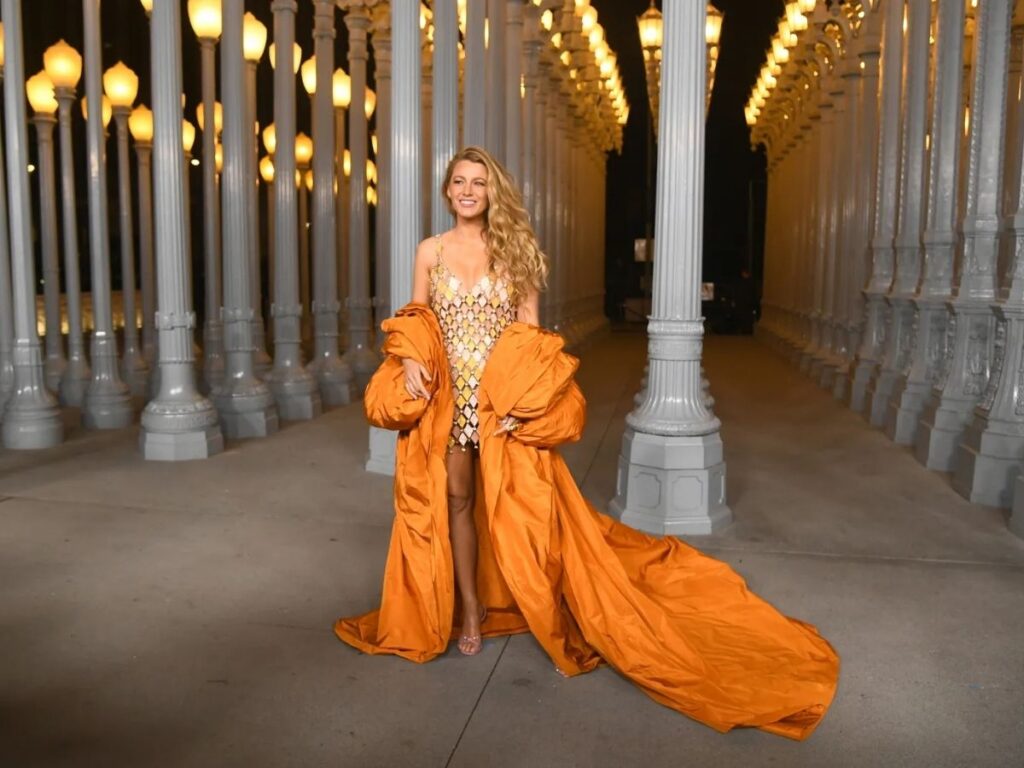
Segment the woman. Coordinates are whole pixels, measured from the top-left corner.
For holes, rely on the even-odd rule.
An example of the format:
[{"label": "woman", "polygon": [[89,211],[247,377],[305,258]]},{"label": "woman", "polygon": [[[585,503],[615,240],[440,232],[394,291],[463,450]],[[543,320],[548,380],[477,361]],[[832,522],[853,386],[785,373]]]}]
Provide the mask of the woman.
[{"label": "woman", "polygon": [[423,242],[415,255],[413,302],[384,323],[386,359],[367,388],[363,404],[371,423],[400,431],[396,455],[395,516],[380,609],[335,623],[340,639],[368,653],[392,653],[421,663],[444,653],[454,636],[462,654],[479,654],[484,637],[530,631],[563,675],[572,677],[607,661],[656,700],[721,731],[749,725],[796,739],[806,738],[819,723],[834,696],[839,662],[833,650],[813,627],[785,617],[753,594],[733,570],[671,537],[656,540],[596,512],[582,497],[555,446],[580,438],[586,405],[573,379],[578,361],[562,352],[562,339],[537,327],[538,298],[547,271],[518,194],[506,171],[483,150],[472,146],[454,156],[442,188],[456,221],[454,229]]}]

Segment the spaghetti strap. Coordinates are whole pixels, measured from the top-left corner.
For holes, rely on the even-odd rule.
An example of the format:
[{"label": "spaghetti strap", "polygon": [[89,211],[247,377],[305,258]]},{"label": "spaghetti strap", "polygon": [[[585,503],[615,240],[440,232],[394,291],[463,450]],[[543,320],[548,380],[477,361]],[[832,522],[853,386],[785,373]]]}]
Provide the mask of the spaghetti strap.
[{"label": "spaghetti strap", "polygon": [[435,267],[442,265],[442,249],[443,251],[442,235],[437,233],[434,237],[436,244],[436,252],[435,250],[436,260]]}]

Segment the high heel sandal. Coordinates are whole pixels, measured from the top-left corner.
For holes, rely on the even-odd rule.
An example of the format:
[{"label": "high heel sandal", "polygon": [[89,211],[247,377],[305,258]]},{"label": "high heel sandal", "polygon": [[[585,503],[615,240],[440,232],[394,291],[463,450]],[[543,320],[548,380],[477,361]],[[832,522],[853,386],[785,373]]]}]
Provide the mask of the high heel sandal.
[{"label": "high heel sandal", "polygon": [[[464,655],[469,656],[478,655],[482,650],[482,634],[478,633],[473,635],[462,634],[457,643],[458,650]],[[480,616],[480,624],[483,624],[487,615],[487,608],[482,606]]]}]

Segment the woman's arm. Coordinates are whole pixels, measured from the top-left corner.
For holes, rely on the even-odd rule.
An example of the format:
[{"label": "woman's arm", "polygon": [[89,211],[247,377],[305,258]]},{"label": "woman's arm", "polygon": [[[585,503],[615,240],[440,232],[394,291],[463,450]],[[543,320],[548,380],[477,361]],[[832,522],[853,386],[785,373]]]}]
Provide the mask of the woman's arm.
[{"label": "woman's arm", "polygon": [[539,293],[536,288],[531,288],[524,299],[519,305],[517,309],[517,321],[538,327],[539,323]]}]

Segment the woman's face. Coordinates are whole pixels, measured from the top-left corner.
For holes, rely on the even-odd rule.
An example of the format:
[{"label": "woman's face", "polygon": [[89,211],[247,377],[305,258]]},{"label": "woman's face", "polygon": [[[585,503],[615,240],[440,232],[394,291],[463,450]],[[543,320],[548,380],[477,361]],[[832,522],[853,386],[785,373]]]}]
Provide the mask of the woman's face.
[{"label": "woman's face", "polygon": [[455,165],[448,189],[448,195],[453,209],[460,218],[472,219],[483,215],[488,208],[488,198],[487,189],[488,171],[486,166],[481,163],[466,160],[462,160]]}]

